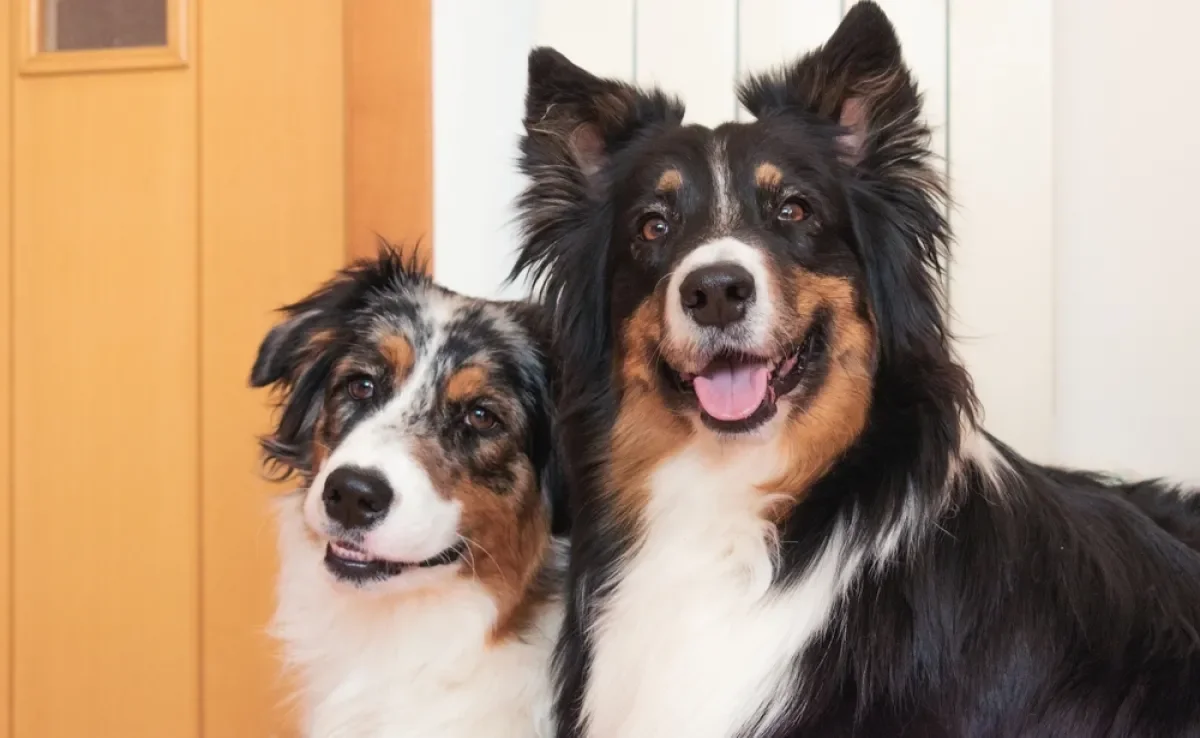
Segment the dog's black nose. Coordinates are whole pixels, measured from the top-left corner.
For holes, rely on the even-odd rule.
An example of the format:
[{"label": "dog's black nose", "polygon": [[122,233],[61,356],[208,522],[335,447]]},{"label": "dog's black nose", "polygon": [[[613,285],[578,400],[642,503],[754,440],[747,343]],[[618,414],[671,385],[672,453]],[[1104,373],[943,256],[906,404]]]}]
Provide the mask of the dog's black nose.
[{"label": "dog's black nose", "polygon": [[683,281],[680,288],[680,297],[683,310],[700,326],[724,328],[743,319],[749,305],[753,303],[755,295],[754,277],[744,268],[734,263],[720,263],[699,268],[691,272]]},{"label": "dog's black nose", "polygon": [[326,479],[322,496],[326,512],[330,519],[349,529],[369,527],[384,517],[393,501],[394,494],[388,482],[377,472],[351,467],[341,467],[332,471]]}]

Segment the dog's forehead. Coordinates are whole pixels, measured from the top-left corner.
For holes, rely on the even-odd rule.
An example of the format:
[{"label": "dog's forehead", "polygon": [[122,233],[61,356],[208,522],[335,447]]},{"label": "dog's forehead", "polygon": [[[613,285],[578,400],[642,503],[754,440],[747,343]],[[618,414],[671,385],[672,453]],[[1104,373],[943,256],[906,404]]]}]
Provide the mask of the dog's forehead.
[{"label": "dog's forehead", "polygon": [[634,183],[642,188],[663,190],[674,189],[685,183],[690,186],[711,185],[713,155],[717,153],[722,139],[712,130],[698,125],[670,128],[644,141],[632,149],[633,155],[630,170]]},{"label": "dog's forehead", "polygon": [[794,121],[786,123],[770,119],[765,121],[729,122],[712,129],[701,126],[682,126],[666,131],[647,141],[637,150],[633,166],[633,180],[642,191],[653,190],[657,192],[689,191],[709,197],[725,192],[745,196],[752,194],[754,185],[763,186],[773,184],[764,178],[760,165],[769,163],[777,175],[810,178],[823,176],[834,158],[834,130],[828,126]]},{"label": "dog's forehead", "polygon": [[532,339],[509,311],[499,304],[464,296],[430,285],[414,290],[381,296],[369,311],[366,329],[374,345],[383,345],[397,337],[405,341],[411,349],[414,362],[432,363],[436,371],[427,374],[427,379],[436,380],[469,362],[483,362],[502,371],[510,365],[524,366],[532,352]]},{"label": "dog's forehead", "polygon": [[698,126],[687,126],[669,130],[646,142],[636,151],[626,184],[634,190],[628,193],[639,200],[651,196],[685,200],[676,204],[682,209],[713,197],[727,194],[741,185],[748,155],[755,154],[742,144],[729,125],[714,130]]}]

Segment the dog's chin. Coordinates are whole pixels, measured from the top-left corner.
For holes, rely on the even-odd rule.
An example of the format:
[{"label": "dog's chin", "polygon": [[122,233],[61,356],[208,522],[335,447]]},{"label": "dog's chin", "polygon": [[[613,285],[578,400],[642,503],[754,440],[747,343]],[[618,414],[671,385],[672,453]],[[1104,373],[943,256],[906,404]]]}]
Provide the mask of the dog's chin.
[{"label": "dog's chin", "polygon": [[414,584],[435,578],[441,573],[457,568],[466,550],[466,542],[461,540],[432,557],[417,561],[399,561],[377,557],[360,545],[347,539],[333,539],[326,543],[323,563],[330,575],[338,582],[360,588],[375,588],[384,584],[391,588],[392,583],[407,582]]},{"label": "dog's chin", "polygon": [[701,368],[694,372],[683,371],[660,359],[660,369],[669,392],[675,396],[677,406],[681,399],[685,409],[694,411],[705,428],[723,437],[744,437],[760,432],[778,413],[784,402],[799,403],[812,388],[808,380],[816,371],[826,349],[824,321],[815,322],[783,351],[773,357],[737,348],[723,348],[687,363]]}]

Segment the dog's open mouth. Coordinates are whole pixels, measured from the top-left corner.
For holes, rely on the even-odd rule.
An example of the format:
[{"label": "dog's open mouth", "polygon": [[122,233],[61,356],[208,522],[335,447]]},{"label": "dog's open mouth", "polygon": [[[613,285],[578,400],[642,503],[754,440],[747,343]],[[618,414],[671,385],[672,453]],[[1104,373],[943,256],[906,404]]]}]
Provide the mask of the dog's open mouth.
[{"label": "dog's open mouth", "polygon": [[401,562],[374,558],[360,547],[348,541],[340,540],[328,542],[324,560],[326,567],[338,579],[357,583],[394,577],[413,569],[438,567],[454,563],[464,554],[466,543],[461,541],[443,551],[436,556],[419,562]]},{"label": "dog's open mouth", "polygon": [[778,400],[793,392],[808,374],[824,351],[824,329],[822,321],[815,321],[801,341],[775,359],[741,353],[724,352],[712,359],[704,369],[695,374],[674,372],[680,388],[694,395],[699,406],[702,421],[713,429],[730,433],[744,432],[756,428],[774,415]]}]

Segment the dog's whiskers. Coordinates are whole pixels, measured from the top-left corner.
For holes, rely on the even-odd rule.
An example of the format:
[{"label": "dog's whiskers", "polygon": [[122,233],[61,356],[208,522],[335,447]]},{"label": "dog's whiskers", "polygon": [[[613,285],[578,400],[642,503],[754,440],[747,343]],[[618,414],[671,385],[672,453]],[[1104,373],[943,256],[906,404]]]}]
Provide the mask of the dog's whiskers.
[{"label": "dog's whiskers", "polygon": [[[468,545],[468,552],[472,547],[476,547],[492,561],[500,575],[506,587],[509,585],[504,569],[488,549],[476,541],[464,535],[460,536]],[[472,574],[476,579],[478,573],[475,564],[474,558],[472,555]]]}]

